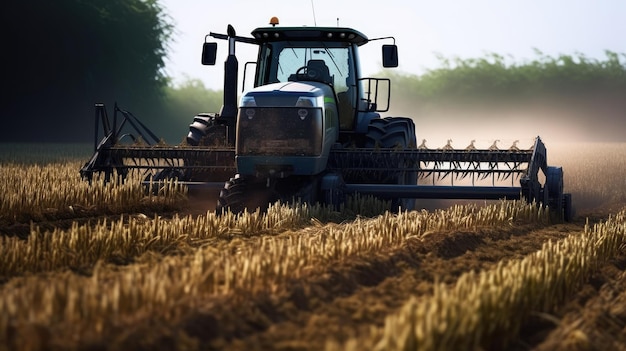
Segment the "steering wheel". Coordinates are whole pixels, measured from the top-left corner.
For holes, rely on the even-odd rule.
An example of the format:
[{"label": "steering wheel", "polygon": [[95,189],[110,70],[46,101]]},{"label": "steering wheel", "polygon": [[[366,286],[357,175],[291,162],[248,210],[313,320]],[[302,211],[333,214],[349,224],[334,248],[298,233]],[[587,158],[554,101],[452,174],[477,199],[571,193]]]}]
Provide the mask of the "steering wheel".
[{"label": "steering wheel", "polygon": [[309,79],[316,80],[321,79],[321,73],[318,69],[307,66],[302,66],[296,71],[296,75],[298,79]]}]

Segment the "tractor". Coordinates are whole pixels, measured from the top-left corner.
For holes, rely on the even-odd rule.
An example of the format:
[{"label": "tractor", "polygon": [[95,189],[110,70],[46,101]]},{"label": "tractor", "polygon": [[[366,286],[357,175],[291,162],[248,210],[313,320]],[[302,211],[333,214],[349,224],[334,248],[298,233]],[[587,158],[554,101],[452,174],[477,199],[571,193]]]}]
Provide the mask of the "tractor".
[{"label": "tractor", "polygon": [[[272,18],[270,26],[253,29],[251,36],[238,36],[230,24],[226,34],[211,33],[205,37],[201,60],[203,65],[216,65],[218,42],[207,41],[208,37],[228,41],[228,55],[224,65],[224,90],[223,105],[219,113],[201,113],[194,117],[184,145],[170,146],[156,145],[158,138],[131,113],[115,106],[112,127],[103,104],[96,104],[96,137],[93,157],[81,170],[82,177],[89,179],[97,172],[124,177],[131,171],[144,171],[146,184],[174,178],[192,188],[202,187],[220,190],[216,210],[239,212],[263,208],[276,201],[299,201],[339,207],[351,193],[367,194],[390,201],[394,210],[413,210],[416,199],[521,199],[546,205],[564,220],[572,218],[571,195],[563,192],[563,168],[547,165],[545,145],[538,136],[530,149],[460,149],[448,148],[432,149],[417,146],[415,123],[410,117],[381,117],[390,107],[391,83],[389,78],[362,77],[359,50],[364,45],[379,41],[392,42],[381,45],[382,65],[386,68],[398,67],[398,50],[393,37],[370,39],[358,30],[342,27],[280,27],[276,18]],[[240,94],[238,87],[238,61],[235,53],[238,43],[258,46],[257,62],[245,66],[244,79],[254,71],[253,86]],[[123,144],[122,129],[130,124],[136,134],[132,139],[153,140],[153,145]],[[104,136],[98,144],[100,122]],[[458,179],[466,179],[465,184],[459,186]],[[124,117],[117,126],[118,113]],[[440,184],[447,179],[451,184]]]}]

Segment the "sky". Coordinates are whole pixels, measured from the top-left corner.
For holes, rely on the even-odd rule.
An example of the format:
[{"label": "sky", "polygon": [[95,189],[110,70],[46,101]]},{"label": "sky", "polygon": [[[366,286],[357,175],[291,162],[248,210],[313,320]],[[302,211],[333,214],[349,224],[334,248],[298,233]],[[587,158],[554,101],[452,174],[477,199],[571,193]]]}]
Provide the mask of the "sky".
[{"label": "sky", "polygon": [[[249,36],[254,28],[267,26],[272,15],[278,17],[282,26],[332,26],[351,27],[360,31],[370,38],[393,36],[398,47],[400,64],[396,73],[418,74],[442,66],[436,56],[468,58],[484,57],[488,53],[496,53],[504,56],[511,62],[519,63],[537,58],[534,48],[552,57],[562,54],[570,55],[581,53],[590,58],[605,60],[605,50],[626,54],[626,1],[620,0],[422,0],[405,1],[397,0],[376,1],[364,0],[220,0],[159,0],[175,28],[173,39],[168,48],[165,71],[177,84],[190,79],[200,79],[208,89],[223,89],[223,63],[228,52],[227,42],[210,37],[206,40],[218,42],[217,66],[202,66],[200,62],[202,45],[209,32],[226,33],[227,24],[232,24],[239,36]],[[372,41],[361,48],[363,73],[367,76],[382,71],[380,45],[391,41]],[[245,62],[256,60],[256,46],[239,43],[236,49],[240,70],[240,85]]]}]

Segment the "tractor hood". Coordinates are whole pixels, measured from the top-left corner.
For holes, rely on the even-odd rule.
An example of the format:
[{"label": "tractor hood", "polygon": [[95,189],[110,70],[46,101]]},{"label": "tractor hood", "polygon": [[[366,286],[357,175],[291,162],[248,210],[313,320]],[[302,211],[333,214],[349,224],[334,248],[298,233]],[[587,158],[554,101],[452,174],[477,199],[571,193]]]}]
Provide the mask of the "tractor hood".
[{"label": "tractor hood", "polygon": [[305,82],[286,82],[274,83],[257,87],[249,91],[241,98],[240,107],[296,107],[324,107],[324,103],[330,100],[334,102],[332,89],[328,85],[318,82],[307,81]]},{"label": "tractor hood", "polygon": [[299,82],[291,81],[289,82],[284,82],[274,83],[258,87],[253,90],[255,92],[274,92],[278,91],[285,92],[313,92],[317,90],[320,90],[318,86],[323,85],[318,83],[312,82]]}]

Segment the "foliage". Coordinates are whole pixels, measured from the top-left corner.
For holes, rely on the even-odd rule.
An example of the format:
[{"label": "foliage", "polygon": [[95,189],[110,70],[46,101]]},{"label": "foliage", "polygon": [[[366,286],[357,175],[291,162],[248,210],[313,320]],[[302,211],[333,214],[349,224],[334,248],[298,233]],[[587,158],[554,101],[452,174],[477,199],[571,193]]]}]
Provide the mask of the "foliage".
[{"label": "foliage", "polygon": [[6,31],[13,34],[6,38],[6,47],[11,49],[12,54],[5,57],[7,67],[12,67],[4,77],[6,85],[12,88],[4,95],[0,111],[6,123],[0,134],[2,141],[92,141],[94,103],[103,102],[111,112],[115,103],[137,116],[158,135],[171,143],[179,143],[187,133],[187,127],[197,112],[219,112],[221,92],[206,89],[199,80],[190,79],[174,87],[164,70],[165,60],[174,25],[156,0],[97,0],[93,1],[75,0],[46,1],[36,0],[32,2],[20,2],[1,15]]},{"label": "foliage", "polygon": [[[100,102],[111,104],[117,100],[129,109],[133,106],[155,104],[163,87],[169,82],[163,72],[167,44],[173,28],[156,0],[63,0],[55,1],[36,0],[27,2],[13,2],[10,9],[0,15],[4,33],[11,33],[4,38],[4,46],[11,54],[4,56],[4,65],[9,68],[2,77],[9,91],[4,94],[0,112],[8,123],[2,134],[4,140],[68,140],[68,134],[74,134],[73,140],[87,141],[91,119],[83,116],[93,116],[93,103]],[[25,129],[28,133],[15,133]]]},{"label": "foliage", "polygon": [[166,90],[166,94],[169,106],[174,111],[183,111],[188,110],[193,114],[200,112],[218,112],[222,102],[222,92],[206,88],[200,79],[189,79],[176,87],[168,86]]},{"label": "foliage", "polygon": [[194,116],[202,112],[219,112],[222,104],[222,92],[206,88],[201,80],[190,78],[180,84],[174,86],[170,84],[164,90],[163,111],[154,111],[159,115],[157,128],[162,132],[158,134],[172,144],[178,144],[187,134],[188,130],[188,126],[192,121]]},{"label": "foliage", "polygon": [[463,98],[467,99],[486,98],[537,96],[545,94],[556,95],[614,91],[626,92],[626,55],[606,50],[606,60],[591,59],[580,53],[555,57],[551,57],[535,49],[537,57],[529,62],[516,63],[499,54],[489,53],[486,57],[463,59],[458,57],[448,58],[438,55],[440,68],[432,69],[421,75],[392,74],[394,95],[401,99],[420,99],[424,101],[435,101],[450,98]]}]

